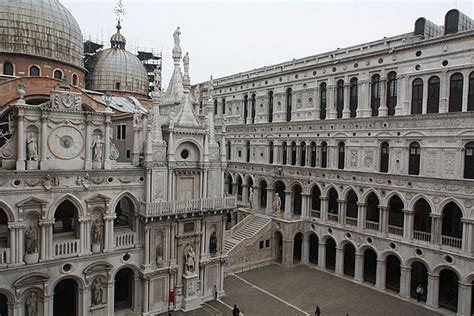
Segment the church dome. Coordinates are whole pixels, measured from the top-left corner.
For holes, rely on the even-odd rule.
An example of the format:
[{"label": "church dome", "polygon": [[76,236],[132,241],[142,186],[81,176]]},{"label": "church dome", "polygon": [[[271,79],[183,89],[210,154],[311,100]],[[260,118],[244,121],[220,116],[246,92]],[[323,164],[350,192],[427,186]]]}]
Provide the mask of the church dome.
[{"label": "church dome", "polygon": [[99,91],[114,91],[138,94],[143,95],[148,95],[149,89],[149,81],[148,74],[144,66],[137,56],[125,50],[126,39],[120,32],[121,27],[119,23],[117,29],[117,33],[111,37],[111,48],[99,52],[95,57],[95,62],[92,70],[89,76],[89,89]]},{"label": "church dome", "polygon": [[83,68],[83,38],[80,27],[69,11],[61,4],[56,0],[0,0],[0,53],[8,53],[21,54],[46,58],[66,63],[78,67]]}]

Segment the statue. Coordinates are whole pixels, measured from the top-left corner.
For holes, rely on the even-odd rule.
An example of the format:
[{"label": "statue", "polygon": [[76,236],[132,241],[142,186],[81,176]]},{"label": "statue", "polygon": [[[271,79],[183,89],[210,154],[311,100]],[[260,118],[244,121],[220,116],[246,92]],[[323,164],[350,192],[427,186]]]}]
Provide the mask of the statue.
[{"label": "statue", "polygon": [[25,233],[26,249],[25,249],[27,254],[32,254],[37,253],[37,237],[36,230],[34,230],[32,226],[29,226]]},{"label": "statue", "polygon": [[29,294],[26,298],[25,305],[26,303],[26,315],[29,316],[38,316],[38,296],[36,292],[33,291],[29,293]]},{"label": "statue", "polygon": [[190,64],[189,54],[187,51],[184,57],[183,56],[183,61],[184,73],[185,75],[189,74],[189,62]]},{"label": "statue", "polygon": [[161,73],[161,69],[159,69],[158,67],[153,71],[154,75],[154,91],[157,92],[161,91],[161,79],[162,81]]},{"label": "statue", "polygon": [[213,94],[214,88],[214,82],[213,77],[211,74],[210,79],[208,83],[208,94],[210,98],[211,96],[211,99]]},{"label": "statue", "polygon": [[209,250],[211,254],[216,254],[217,252],[217,239],[216,232],[213,232],[210,237],[210,241]]},{"label": "statue", "polygon": [[172,129],[174,128],[175,121],[176,117],[175,113],[171,111],[169,114],[169,128]]},{"label": "statue", "polygon": [[92,295],[92,305],[95,306],[102,305],[103,303],[103,299],[102,301],[103,295],[103,289],[101,280],[98,278],[96,278],[93,282],[91,289]]},{"label": "statue", "polygon": [[254,202],[255,194],[252,187],[251,186],[249,194],[249,198],[248,200],[249,202],[249,206],[250,210],[254,210]]},{"label": "statue", "polygon": [[199,84],[195,87],[194,92],[194,97],[195,101],[199,103],[201,98],[200,86]]},{"label": "statue", "polygon": [[103,230],[102,228],[103,226],[100,220],[98,219],[93,223],[92,228],[92,242],[95,244],[97,244],[101,245],[102,244],[103,236]]},{"label": "statue", "polygon": [[281,213],[281,198],[279,197],[279,193],[275,193],[274,199],[273,202],[273,211],[275,215],[279,216]]},{"label": "statue", "polygon": [[189,248],[185,256],[186,272],[190,273],[194,273],[195,271],[195,254],[192,246],[189,246]]},{"label": "statue", "polygon": [[174,42],[175,47],[179,47],[180,43],[180,39],[181,31],[180,33],[180,28],[179,25],[173,34]]},{"label": "statue", "polygon": [[160,266],[163,260],[163,252],[161,238],[160,238],[157,243],[156,248],[156,256],[155,260],[158,266]]},{"label": "statue", "polygon": [[104,154],[104,142],[99,134],[97,136],[92,145],[93,151],[93,161],[101,162],[103,158]]},{"label": "statue", "polygon": [[30,134],[27,140],[27,150],[28,160],[34,161],[38,161],[37,141],[33,133],[30,133]]}]

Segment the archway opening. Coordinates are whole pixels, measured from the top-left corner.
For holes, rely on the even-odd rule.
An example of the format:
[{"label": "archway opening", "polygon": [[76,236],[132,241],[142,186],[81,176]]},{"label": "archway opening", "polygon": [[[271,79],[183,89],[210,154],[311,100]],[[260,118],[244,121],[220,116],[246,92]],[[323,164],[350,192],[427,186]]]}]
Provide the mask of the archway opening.
[{"label": "archway opening", "polygon": [[328,220],[337,222],[338,220],[338,194],[334,188],[331,188],[328,193],[328,199],[329,197],[328,204]]},{"label": "archway opening", "polygon": [[431,208],[429,204],[425,199],[421,198],[415,203],[414,208],[414,238],[420,240],[431,241],[431,219],[430,215],[431,211]]},{"label": "archway opening", "polygon": [[283,255],[283,238],[280,232],[276,231],[273,236],[274,240],[273,245],[274,245],[274,249],[275,261],[280,264],[282,263]]},{"label": "archway opening", "polygon": [[336,260],[336,244],[334,240],[335,239],[329,238],[326,241],[326,269],[334,271],[335,270]]},{"label": "archway opening", "polygon": [[62,316],[66,315],[70,316],[74,316],[78,315],[78,286],[75,280],[71,279],[64,279],[57,284],[54,289],[53,308],[53,316]]},{"label": "archway opening", "polygon": [[379,208],[379,200],[377,196],[373,193],[370,193],[367,199],[367,209],[366,224],[366,228],[374,230],[378,230],[379,228],[380,211]]},{"label": "archway opening", "polygon": [[366,249],[364,252],[364,281],[367,282],[374,284],[376,283],[376,275],[377,257],[376,253],[371,249]]},{"label": "archway opening", "polygon": [[388,206],[388,223],[389,227],[388,228],[390,233],[398,235],[403,236],[404,216],[403,210],[404,208],[404,204],[401,199],[397,196],[393,196],[390,200]]},{"label": "archway opening", "polygon": [[255,204],[254,206],[256,200],[254,198],[254,200],[250,202],[251,195],[250,194],[251,190],[254,190],[254,183],[251,177],[249,175],[247,182],[247,197],[249,204],[252,203],[253,203],[252,206],[255,207]]},{"label": "archway opening", "polygon": [[293,264],[297,264],[301,262],[302,254],[302,245],[303,237],[302,233],[297,233],[294,238],[293,251]]},{"label": "archway opening", "polygon": [[310,235],[309,240],[309,262],[316,265],[318,264],[319,248],[319,240],[317,235],[313,233],[313,234]]},{"label": "archway opening", "polygon": [[114,305],[115,311],[123,310],[128,309],[132,309],[134,289],[133,283],[134,279],[134,275],[133,271],[129,268],[123,268],[117,273],[115,277],[114,294]]},{"label": "archway opening", "polygon": [[77,223],[78,221],[78,212],[76,207],[70,200],[64,200],[56,209],[54,215],[54,219],[55,221],[53,229],[53,234],[62,236],[65,235],[73,235],[77,238],[79,238],[79,231]]},{"label": "archway opening", "polygon": [[277,181],[274,186],[275,195],[277,193],[278,193],[281,200],[281,209],[283,213],[285,209],[285,186],[281,181]]},{"label": "archway opening", "polygon": [[262,180],[259,185],[260,189],[260,193],[259,204],[261,208],[266,208],[267,206],[267,185],[266,181]]},{"label": "archway opening", "polygon": [[[7,214],[4,209],[0,208],[0,248],[8,248],[10,247],[9,242],[9,235],[8,222],[9,222]],[[0,263],[6,263],[6,258],[0,258]]]},{"label": "archway opening", "polygon": [[296,216],[300,216],[302,212],[302,189],[300,185],[294,185],[293,188],[293,214]]},{"label": "archway opening", "polygon": [[239,201],[242,201],[243,189],[243,183],[242,179],[239,174],[239,176],[237,176],[237,182],[236,180],[237,186],[237,197]]},{"label": "archway opening", "polygon": [[427,297],[428,285],[428,271],[426,265],[423,263],[418,261],[414,261],[411,265],[410,291],[411,298],[417,298],[418,296],[416,292],[417,287],[420,286],[423,290],[419,300],[426,301]]},{"label": "archway opening", "polygon": [[134,204],[133,203],[129,198],[125,196],[118,202],[115,208],[116,217],[114,220],[114,227],[119,228],[119,227],[124,228],[128,228],[133,229]]},{"label": "archway opening", "polygon": [[233,195],[233,183],[232,178],[230,174],[227,174],[226,179],[226,186],[227,190],[226,191],[228,195]]},{"label": "archway opening", "polygon": [[347,195],[346,201],[347,199],[346,212],[346,224],[351,224],[349,225],[357,226],[358,211],[358,207],[357,202],[358,204],[358,198],[356,194],[353,190],[352,191],[351,189]]},{"label": "archway opening", "polygon": [[343,250],[344,252],[344,265],[343,269],[345,275],[354,276],[355,268],[355,248],[352,244],[348,243],[346,243]]},{"label": "archway opening", "polygon": [[446,308],[453,311],[457,311],[458,306],[458,278],[455,272],[449,269],[444,269],[440,272],[439,285],[440,283],[439,290],[439,306]]},{"label": "archway opening", "polygon": [[400,261],[398,257],[394,255],[388,255],[386,259],[386,288],[394,291],[399,292],[400,290],[400,278],[401,272]]},{"label": "archway opening", "polygon": [[321,198],[320,200],[321,193],[319,187],[316,185],[314,185],[311,191],[311,216],[319,218],[320,217],[321,205]]},{"label": "archway opening", "polygon": [[8,300],[7,296],[1,293],[0,294],[0,315],[4,316],[8,316],[8,309],[9,311],[8,304]]}]

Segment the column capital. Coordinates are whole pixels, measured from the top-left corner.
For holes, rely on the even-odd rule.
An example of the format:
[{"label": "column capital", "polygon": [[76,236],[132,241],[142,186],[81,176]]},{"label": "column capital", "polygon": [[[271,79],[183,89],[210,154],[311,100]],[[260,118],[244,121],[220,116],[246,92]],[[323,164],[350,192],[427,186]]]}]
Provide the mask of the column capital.
[{"label": "column capital", "polygon": [[408,215],[413,215],[416,213],[412,210],[408,209],[403,209],[402,212]]}]

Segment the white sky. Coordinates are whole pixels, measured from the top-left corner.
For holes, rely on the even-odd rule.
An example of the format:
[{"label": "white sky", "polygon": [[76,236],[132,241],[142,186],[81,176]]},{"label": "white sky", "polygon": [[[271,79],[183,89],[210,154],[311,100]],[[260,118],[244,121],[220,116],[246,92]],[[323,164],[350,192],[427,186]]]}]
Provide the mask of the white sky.
[{"label": "white sky", "polygon": [[[172,71],[171,51],[173,44],[172,34],[178,25],[182,28],[181,45],[184,52],[190,51],[190,71],[193,84],[207,79],[211,73],[215,78],[228,75],[328,51],[413,31],[415,19],[422,16],[439,25],[444,24],[444,16],[449,9],[456,8],[474,19],[474,0],[451,0],[433,1],[413,0],[389,1],[385,0],[371,1],[264,1],[220,1],[206,2],[198,1],[122,0],[126,11],[122,24],[122,33],[126,36],[129,47],[143,47],[163,52],[163,83],[166,87]],[[60,0],[73,14],[81,27],[84,36],[90,36],[108,43],[111,35],[115,32],[116,18],[113,11],[117,0]]]}]

